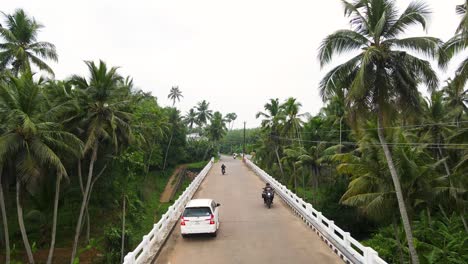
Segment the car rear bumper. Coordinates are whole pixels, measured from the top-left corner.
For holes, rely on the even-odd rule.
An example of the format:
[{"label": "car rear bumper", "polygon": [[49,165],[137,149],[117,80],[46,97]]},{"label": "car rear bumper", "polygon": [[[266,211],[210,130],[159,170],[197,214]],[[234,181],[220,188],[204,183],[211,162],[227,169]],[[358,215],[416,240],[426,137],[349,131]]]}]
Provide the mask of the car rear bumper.
[{"label": "car rear bumper", "polygon": [[184,234],[193,234],[210,233],[214,233],[217,231],[216,224],[212,225],[196,226],[181,226],[181,233]]}]

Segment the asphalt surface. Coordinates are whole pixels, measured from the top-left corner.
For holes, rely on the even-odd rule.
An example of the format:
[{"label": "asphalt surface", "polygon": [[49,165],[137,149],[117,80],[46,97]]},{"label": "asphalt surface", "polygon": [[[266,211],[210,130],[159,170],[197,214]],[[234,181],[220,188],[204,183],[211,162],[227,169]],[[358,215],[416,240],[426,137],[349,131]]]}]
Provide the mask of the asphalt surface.
[{"label": "asphalt surface", "polygon": [[[195,235],[185,239],[181,237],[179,223],[177,224],[155,262],[162,264],[175,264],[196,263],[205,264],[214,263],[218,264],[259,263],[277,264],[294,263],[343,263],[324,242],[297,217],[293,213],[280,198],[276,196],[271,209],[266,208],[261,197],[261,189],[264,185],[263,181],[243,164],[241,160],[235,160],[231,157],[224,156],[220,161],[215,164],[195,195],[195,198],[210,198],[221,204],[220,209],[220,226],[217,237],[213,238],[205,235]],[[221,166],[223,162],[227,167],[225,176],[221,174]]]}]

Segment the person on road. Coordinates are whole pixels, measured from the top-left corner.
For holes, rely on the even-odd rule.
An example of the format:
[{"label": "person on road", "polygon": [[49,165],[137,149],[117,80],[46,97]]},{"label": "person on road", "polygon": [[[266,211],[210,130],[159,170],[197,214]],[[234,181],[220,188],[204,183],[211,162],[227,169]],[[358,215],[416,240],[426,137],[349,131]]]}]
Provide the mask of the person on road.
[{"label": "person on road", "polygon": [[[271,186],[270,183],[267,182],[264,188],[263,187],[262,198],[264,199],[264,203],[266,203],[266,193],[268,192],[272,192],[274,195],[274,190]],[[271,201],[272,199],[272,204],[273,202],[274,196],[273,194]]]},{"label": "person on road", "polygon": [[225,173],[226,166],[223,164],[222,163],[221,169],[223,176]]}]

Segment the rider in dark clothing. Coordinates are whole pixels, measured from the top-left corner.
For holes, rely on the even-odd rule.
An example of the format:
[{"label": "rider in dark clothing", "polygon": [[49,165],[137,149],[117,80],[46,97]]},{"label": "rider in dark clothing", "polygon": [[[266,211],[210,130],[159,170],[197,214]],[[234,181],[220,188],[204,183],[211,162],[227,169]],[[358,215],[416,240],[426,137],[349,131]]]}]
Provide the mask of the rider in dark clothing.
[{"label": "rider in dark clothing", "polygon": [[[271,184],[267,182],[265,187],[263,188],[262,197],[264,199],[264,203],[266,203],[266,194],[268,191],[273,193],[274,195],[274,189],[269,185]],[[273,203],[274,196],[273,194],[272,201]]]},{"label": "rider in dark clothing", "polygon": [[223,175],[225,172],[226,166],[223,164],[222,164],[221,168]]}]

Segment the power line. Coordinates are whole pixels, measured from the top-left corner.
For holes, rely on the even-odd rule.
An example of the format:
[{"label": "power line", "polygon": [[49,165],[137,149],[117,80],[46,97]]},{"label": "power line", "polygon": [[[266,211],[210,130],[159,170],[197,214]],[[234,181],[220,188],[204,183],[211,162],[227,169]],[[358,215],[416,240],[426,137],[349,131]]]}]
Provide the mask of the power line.
[{"label": "power line", "polygon": [[[468,144],[464,144],[444,143],[440,144],[430,143],[422,143],[408,142],[406,143],[399,142],[395,143],[388,143],[385,145],[392,146],[424,146],[427,148],[438,149],[436,148],[453,149],[468,150]],[[294,138],[282,137],[276,136],[272,136],[278,139],[282,139],[292,141],[296,141],[314,143],[320,144],[339,145],[340,143],[341,142],[323,141],[305,140]],[[359,146],[360,144],[356,142],[352,142],[342,141],[341,143],[342,145]],[[381,146],[384,144],[378,143],[366,143],[366,144],[374,146]],[[466,147],[464,148],[458,148],[460,147]]]},{"label": "power line", "polygon": [[[381,127],[384,129],[390,129],[409,128],[415,128],[428,126],[441,125],[450,125],[463,124],[468,123],[468,121],[460,121],[458,122],[452,122],[432,123],[426,123],[415,125],[397,126]],[[315,129],[315,131],[313,132],[302,132],[300,133],[307,134],[314,134],[318,132],[339,132],[340,130],[338,129],[332,129],[328,130],[320,129]],[[357,129],[357,130],[366,131],[371,131],[378,130],[378,128],[371,128],[363,129],[365,128],[361,129]],[[346,130],[341,130],[343,132],[349,132],[356,131],[352,129],[348,129]]]}]

